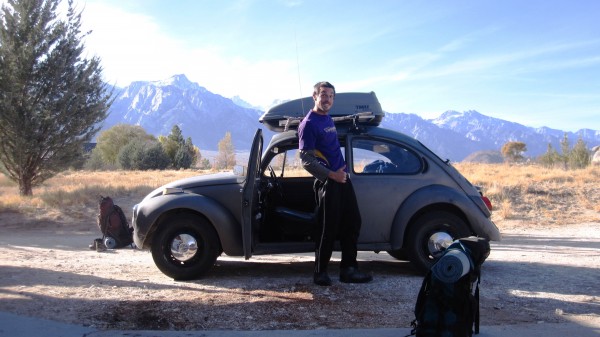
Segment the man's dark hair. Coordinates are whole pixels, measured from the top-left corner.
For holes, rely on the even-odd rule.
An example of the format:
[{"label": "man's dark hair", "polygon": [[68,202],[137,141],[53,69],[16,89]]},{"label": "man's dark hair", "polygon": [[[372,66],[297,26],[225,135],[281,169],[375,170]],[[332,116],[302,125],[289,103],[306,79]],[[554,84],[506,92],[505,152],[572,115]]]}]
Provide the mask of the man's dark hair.
[{"label": "man's dark hair", "polygon": [[318,94],[319,94],[320,88],[322,87],[329,88],[333,89],[334,97],[335,95],[335,87],[330,83],[326,81],[319,81],[321,82],[317,82],[314,86],[313,95]]}]

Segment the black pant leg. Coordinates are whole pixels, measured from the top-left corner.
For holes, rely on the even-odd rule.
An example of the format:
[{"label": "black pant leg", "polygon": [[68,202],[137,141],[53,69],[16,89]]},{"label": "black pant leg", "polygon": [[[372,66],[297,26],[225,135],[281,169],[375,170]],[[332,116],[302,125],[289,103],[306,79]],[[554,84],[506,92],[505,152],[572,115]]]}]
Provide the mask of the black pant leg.
[{"label": "black pant leg", "polygon": [[328,179],[322,187],[319,194],[321,198],[320,202],[319,219],[319,228],[316,239],[315,258],[315,272],[327,271],[327,266],[331,257],[335,240],[338,232],[338,228],[340,221],[340,207],[342,200],[340,184],[332,180]]},{"label": "black pant leg", "polygon": [[361,217],[353,186],[349,179],[345,184],[341,184],[343,187],[342,197],[341,222],[339,226],[340,233],[339,233],[342,255],[341,268],[350,267],[357,267],[357,243],[360,232],[361,224]]}]

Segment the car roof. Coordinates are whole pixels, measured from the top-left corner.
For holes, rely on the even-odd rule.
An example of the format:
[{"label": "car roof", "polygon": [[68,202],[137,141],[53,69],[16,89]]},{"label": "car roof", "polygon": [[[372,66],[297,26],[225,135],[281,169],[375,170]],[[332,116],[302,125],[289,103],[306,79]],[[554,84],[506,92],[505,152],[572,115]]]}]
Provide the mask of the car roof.
[{"label": "car roof", "polygon": [[[384,113],[378,100],[374,92],[363,93],[356,92],[336,93],[335,100],[332,108],[329,113],[337,124],[351,123],[353,118],[343,118],[349,116],[354,116],[358,114],[358,122],[362,125],[379,125],[384,116]],[[261,123],[265,124],[268,129],[275,132],[282,132],[291,129],[295,129],[302,118],[306,115],[308,111],[314,107],[314,102],[312,97],[306,97],[289,101],[272,107],[263,114],[259,119]]]}]

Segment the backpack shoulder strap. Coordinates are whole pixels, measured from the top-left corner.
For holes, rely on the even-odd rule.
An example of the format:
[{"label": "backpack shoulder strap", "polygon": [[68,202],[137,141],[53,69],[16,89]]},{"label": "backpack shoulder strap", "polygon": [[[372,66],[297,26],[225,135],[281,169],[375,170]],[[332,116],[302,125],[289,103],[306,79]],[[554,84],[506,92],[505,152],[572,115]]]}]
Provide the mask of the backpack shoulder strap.
[{"label": "backpack shoulder strap", "polygon": [[126,217],[121,207],[117,205],[114,205],[113,208],[113,212],[117,212],[118,216],[119,215],[123,228],[125,229],[129,228],[129,225]]},{"label": "backpack shoulder strap", "polygon": [[429,287],[429,283],[431,276],[431,271],[428,271],[426,275],[423,280],[417,299],[415,307],[415,314],[416,314],[422,310],[424,305],[425,297],[427,291]]},{"label": "backpack shoulder strap", "polygon": [[410,334],[405,336],[406,337],[412,336],[416,335],[417,331],[417,327],[419,323],[417,320],[424,308],[426,298],[426,294],[430,287],[429,283],[431,278],[431,270],[429,270],[423,279],[422,284],[420,288],[415,306],[414,313],[416,318],[410,323],[412,328]]},{"label": "backpack shoulder strap", "polygon": [[479,334],[480,321],[480,317],[479,290],[479,286],[481,278],[480,266],[479,266],[475,268],[476,285],[474,295],[475,306],[474,311],[475,309],[474,316],[474,332],[475,334]]}]

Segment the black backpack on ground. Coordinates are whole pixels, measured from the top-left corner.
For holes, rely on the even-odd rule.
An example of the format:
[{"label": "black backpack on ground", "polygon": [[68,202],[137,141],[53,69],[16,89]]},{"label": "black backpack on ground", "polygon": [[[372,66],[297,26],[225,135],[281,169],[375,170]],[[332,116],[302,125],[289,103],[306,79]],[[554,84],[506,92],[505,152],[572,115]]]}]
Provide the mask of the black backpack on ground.
[{"label": "black backpack on ground", "polygon": [[476,237],[469,237],[454,241],[427,273],[420,289],[415,307],[415,319],[411,324],[413,328],[409,336],[426,337],[472,337],[474,328],[475,335],[479,333],[479,288],[481,273],[480,268],[490,252],[490,245],[487,239]]},{"label": "black backpack on ground", "polygon": [[103,236],[102,241],[107,248],[120,248],[133,244],[133,228],[131,228],[124,213],[120,207],[114,204],[112,198],[100,196],[99,205],[98,226]]}]

